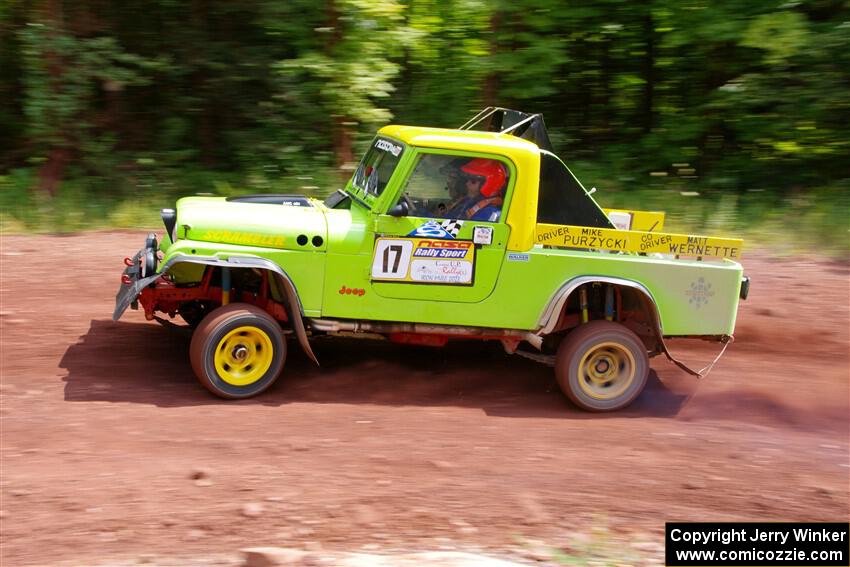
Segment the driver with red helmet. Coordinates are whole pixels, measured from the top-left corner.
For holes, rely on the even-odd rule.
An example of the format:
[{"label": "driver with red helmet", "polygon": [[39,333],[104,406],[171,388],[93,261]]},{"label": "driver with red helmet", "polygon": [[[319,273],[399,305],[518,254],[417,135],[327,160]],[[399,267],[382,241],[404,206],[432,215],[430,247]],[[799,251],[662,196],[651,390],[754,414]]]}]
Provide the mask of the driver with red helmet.
[{"label": "driver with red helmet", "polygon": [[465,189],[465,196],[453,205],[445,216],[449,218],[494,222],[499,221],[503,200],[503,192],[507,178],[507,172],[504,164],[495,159],[477,158],[470,161],[459,169]]}]

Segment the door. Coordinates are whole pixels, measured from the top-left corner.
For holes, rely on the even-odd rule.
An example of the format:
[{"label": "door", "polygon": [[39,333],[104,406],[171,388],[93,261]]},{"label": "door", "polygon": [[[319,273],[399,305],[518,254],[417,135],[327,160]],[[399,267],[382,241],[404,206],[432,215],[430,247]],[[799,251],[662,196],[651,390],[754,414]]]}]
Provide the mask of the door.
[{"label": "door", "polygon": [[370,280],[373,291],[382,297],[460,302],[480,302],[491,294],[496,284],[504,255],[510,228],[504,223],[513,177],[513,165],[507,160],[497,156],[465,155],[455,152],[420,152],[408,177],[402,184],[389,213],[376,216],[375,241],[371,258]]}]

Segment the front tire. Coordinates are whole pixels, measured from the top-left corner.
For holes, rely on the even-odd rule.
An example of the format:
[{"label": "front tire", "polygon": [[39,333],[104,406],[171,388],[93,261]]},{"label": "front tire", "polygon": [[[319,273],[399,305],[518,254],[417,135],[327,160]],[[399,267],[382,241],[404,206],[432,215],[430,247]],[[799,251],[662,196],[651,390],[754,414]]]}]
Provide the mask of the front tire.
[{"label": "front tire", "polygon": [[189,326],[193,329],[197,329],[200,324],[211,311],[212,307],[208,302],[195,300],[182,303],[178,309],[178,313]]},{"label": "front tire", "polygon": [[560,388],[573,403],[582,409],[597,412],[613,411],[621,409],[632,403],[643,390],[648,379],[649,363],[646,349],[640,338],[631,330],[620,324],[608,321],[593,321],[580,326],[564,339],[557,352],[555,372]]},{"label": "front tire", "polygon": [[201,384],[215,395],[227,399],[241,399],[255,396],[270,387],[281,373],[286,357],[286,344],[279,323],[263,310],[249,304],[235,303],[215,309],[205,317],[193,334],[190,349],[190,358],[193,369]]}]

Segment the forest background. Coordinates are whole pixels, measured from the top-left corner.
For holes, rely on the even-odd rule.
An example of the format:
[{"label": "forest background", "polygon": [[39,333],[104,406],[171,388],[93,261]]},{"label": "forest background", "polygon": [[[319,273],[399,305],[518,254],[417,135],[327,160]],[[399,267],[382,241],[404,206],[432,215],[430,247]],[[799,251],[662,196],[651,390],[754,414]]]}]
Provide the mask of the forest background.
[{"label": "forest background", "polygon": [[813,250],[847,254],[850,231],[850,2],[835,0],[587,0],[573,3],[548,0],[128,0],[0,0],[0,227],[4,231],[42,230],[60,232],[99,227],[158,226],[158,210],[192,193],[294,192],[322,196],[341,186],[377,127],[390,122],[455,128],[488,104],[543,113],[556,151],[603,205],[668,210],[668,228],[742,235],[781,251]]}]

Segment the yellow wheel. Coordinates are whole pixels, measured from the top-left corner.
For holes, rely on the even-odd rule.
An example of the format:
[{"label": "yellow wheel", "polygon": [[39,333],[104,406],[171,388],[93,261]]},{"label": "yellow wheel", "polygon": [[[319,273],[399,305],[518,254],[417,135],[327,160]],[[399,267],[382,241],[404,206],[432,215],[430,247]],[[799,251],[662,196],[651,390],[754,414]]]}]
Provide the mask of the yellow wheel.
[{"label": "yellow wheel", "polygon": [[263,310],[247,304],[235,303],[212,311],[201,323],[192,337],[190,356],[193,368],[200,382],[213,393],[221,397],[231,399],[247,398],[263,391],[274,382],[282,370],[286,355],[286,344],[279,324]]},{"label": "yellow wheel", "polygon": [[633,383],[635,376],[635,361],[630,351],[619,343],[611,342],[605,342],[589,349],[582,358],[578,367],[579,376],[578,384],[585,394],[596,399],[612,399],[622,394]]},{"label": "yellow wheel", "polygon": [[214,363],[215,369],[221,379],[227,383],[236,386],[244,386],[252,384],[264,376],[270,367],[273,359],[273,349],[271,340],[267,333],[260,328],[248,325],[238,327],[229,332],[221,339],[216,347],[214,355]]},{"label": "yellow wheel", "polygon": [[556,376],[562,390],[573,403],[587,411],[613,411],[627,406],[641,393],[647,381],[649,365],[646,349],[640,338],[632,331],[620,324],[606,321],[595,321],[580,326],[566,337],[559,348],[556,360]]}]

